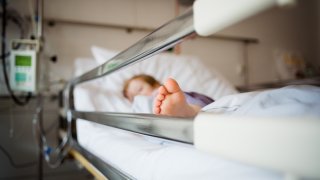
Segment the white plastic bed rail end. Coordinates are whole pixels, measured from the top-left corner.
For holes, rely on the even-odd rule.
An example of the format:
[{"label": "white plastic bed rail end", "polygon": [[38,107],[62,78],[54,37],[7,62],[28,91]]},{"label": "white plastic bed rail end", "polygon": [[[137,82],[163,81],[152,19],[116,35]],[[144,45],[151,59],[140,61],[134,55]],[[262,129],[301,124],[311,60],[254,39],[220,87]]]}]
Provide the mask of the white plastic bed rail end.
[{"label": "white plastic bed rail end", "polygon": [[295,4],[295,0],[196,0],[193,6],[194,18],[194,24],[195,30],[199,35],[204,36],[208,36],[231,25],[241,21],[260,12],[273,6],[278,6],[276,5],[282,6]]},{"label": "white plastic bed rail end", "polygon": [[194,144],[196,148],[219,156],[254,165],[283,172],[285,174],[296,175],[291,177],[295,177],[320,178],[320,119],[308,117],[299,118],[283,118],[247,117],[227,115],[217,115],[210,113],[201,112],[196,116],[194,124]]}]

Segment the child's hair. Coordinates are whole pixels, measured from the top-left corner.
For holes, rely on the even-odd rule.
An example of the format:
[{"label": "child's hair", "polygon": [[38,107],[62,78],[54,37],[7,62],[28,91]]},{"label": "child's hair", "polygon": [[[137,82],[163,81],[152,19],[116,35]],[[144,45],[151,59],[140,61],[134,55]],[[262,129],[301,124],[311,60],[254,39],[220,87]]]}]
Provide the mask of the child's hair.
[{"label": "child's hair", "polygon": [[149,75],[143,74],[138,74],[140,75],[136,75],[129,79],[125,81],[124,85],[123,92],[122,92],[124,97],[127,98],[128,98],[127,94],[127,90],[129,85],[132,80],[139,79],[147,83],[153,87],[160,86],[160,82],[158,81],[153,77]]}]

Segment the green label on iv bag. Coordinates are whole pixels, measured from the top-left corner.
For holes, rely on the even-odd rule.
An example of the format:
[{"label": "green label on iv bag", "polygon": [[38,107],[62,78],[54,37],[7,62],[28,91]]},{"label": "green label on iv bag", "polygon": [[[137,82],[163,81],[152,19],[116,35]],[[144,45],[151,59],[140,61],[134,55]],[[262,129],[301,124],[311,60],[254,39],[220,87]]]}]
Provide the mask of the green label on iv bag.
[{"label": "green label on iv bag", "polygon": [[32,62],[31,64],[32,60],[31,56],[20,55],[16,55],[15,58],[15,65],[18,66],[26,66],[30,67],[32,64]]}]

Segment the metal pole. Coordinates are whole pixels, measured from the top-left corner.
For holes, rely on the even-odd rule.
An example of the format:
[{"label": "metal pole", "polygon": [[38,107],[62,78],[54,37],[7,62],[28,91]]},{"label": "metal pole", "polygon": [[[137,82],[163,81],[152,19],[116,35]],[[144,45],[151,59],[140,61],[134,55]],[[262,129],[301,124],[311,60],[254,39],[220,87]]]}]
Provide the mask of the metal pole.
[{"label": "metal pole", "polygon": [[43,9],[44,5],[43,0],[37,0],[36,16],[37,28],[37,34],[36,34],[38,39],[41,40],[43,35],[43,11],[44,7]]},{"label": "metal pole", "polygon": [[41,137],[43,124],[42,125],[43,115],[43,106],[42,97],[41,93],[39,93],[37,99],[38,112],[37,116],[38,120],[37,122],[39,123],[38,125],[39,131],[38,135],[39,133],[39,154],[38,173],[38,179],[41,180],[43,179],[43,141]]},{"label": "metal pole", "polygon": [[[38,103],[37,105],[40,110],[38,114],[38,120],[40,132],[39,135],[39,156],[38,175],[38,179],[41,180],[43,179],[43,159],[44,161],[43,152],[43,143],[44,143],[41,136],[43,132],[43,100],[41,92],[41,90],[38,84],[38,96],[37,94]],[[37,55],[38,60],[39,60],[41,49],[42,51],[42,43],[43,37],[42,39],[43,33],[43,22],[42,24],[43,16],[43,0],[37,0],[36,3],[36,24],[37,22],[36,31],[36,39],[37,39],[39,43],[39,47],[40,47],[38,52]],[[37,74],[38,82],[40,82],[39,79],[39,74]],[[39,63],[37,69],[40,70]]]}]

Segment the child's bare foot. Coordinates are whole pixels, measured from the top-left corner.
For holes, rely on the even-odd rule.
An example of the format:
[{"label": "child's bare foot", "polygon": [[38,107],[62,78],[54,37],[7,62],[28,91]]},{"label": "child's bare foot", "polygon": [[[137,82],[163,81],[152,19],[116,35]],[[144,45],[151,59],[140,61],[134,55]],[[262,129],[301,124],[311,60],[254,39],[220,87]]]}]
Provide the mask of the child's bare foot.
[{"label": "child's bare foot", "polygon": [[165,84],[165,85],[160,87],[159,90],[158,94],[155,100],[153,110],[155,114],[159,114],[166,115],[184,117],[190,117],[195,116],[200,109],[200,107],[193,105],[187,103],[185,96],[183,92],[180,88],[177,82],[173,79],[169,78]]}]

